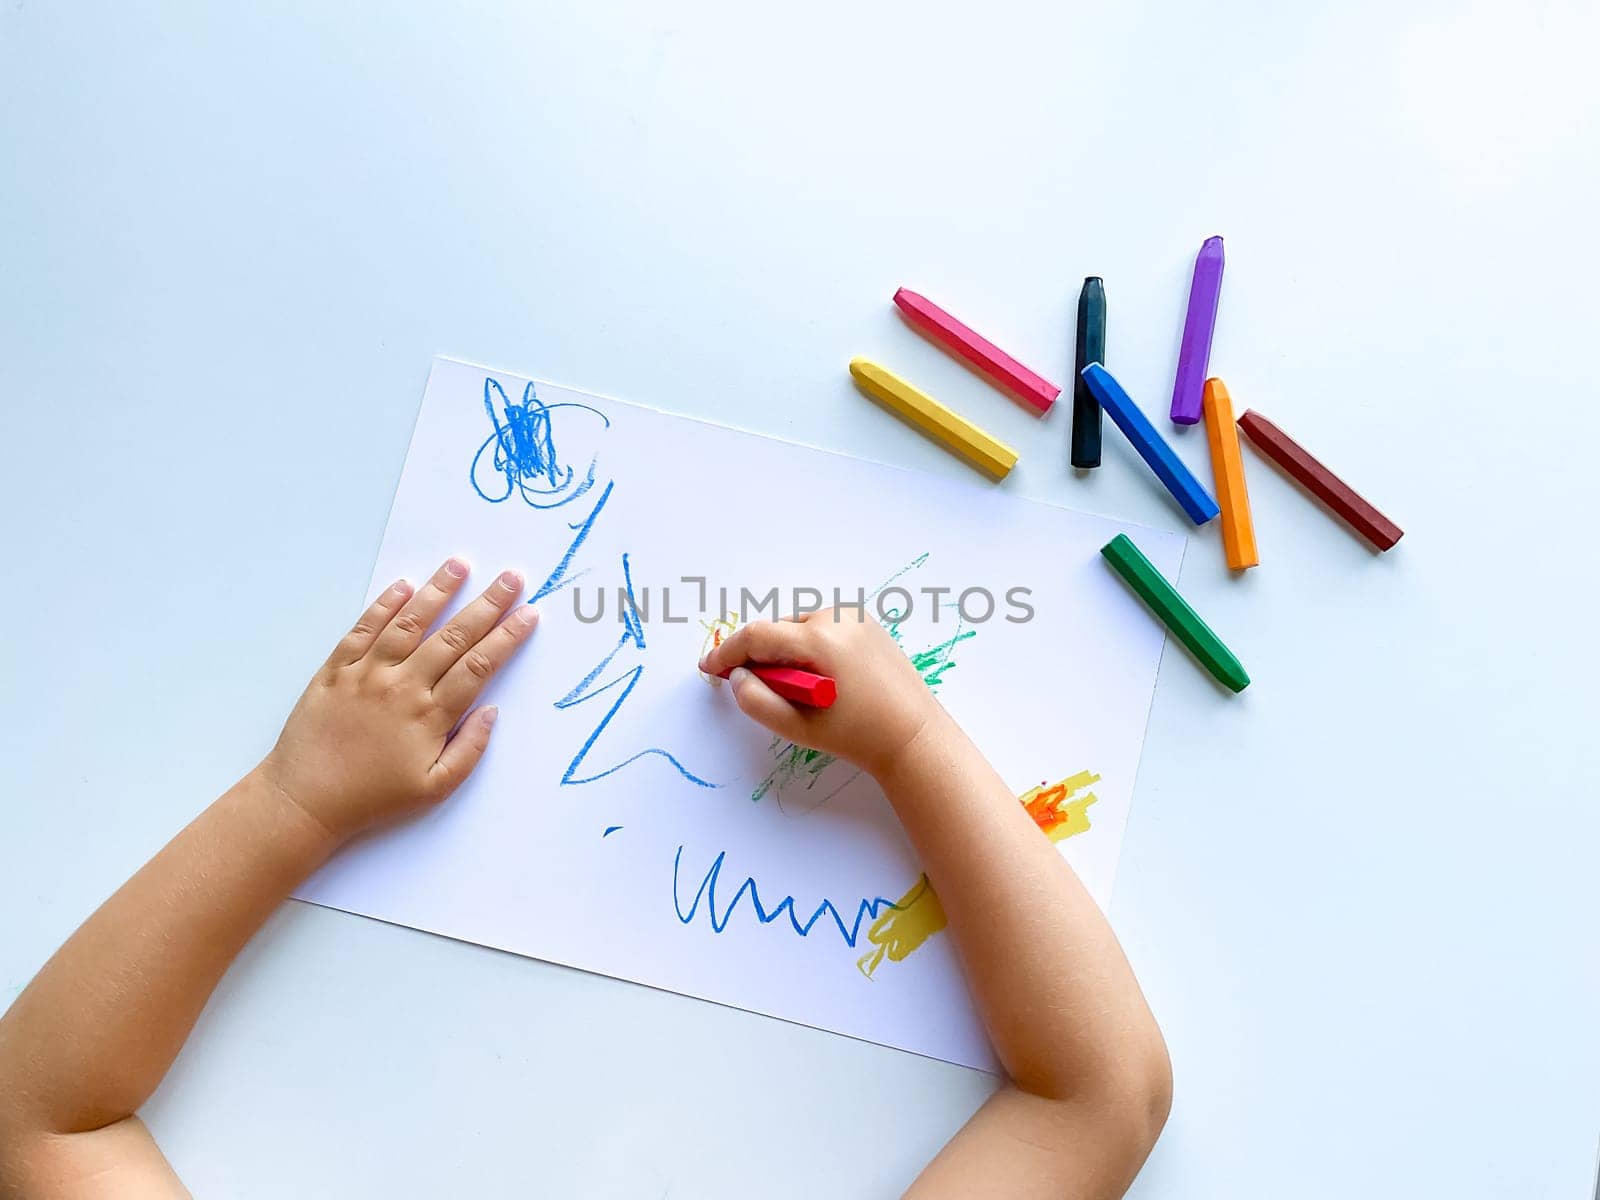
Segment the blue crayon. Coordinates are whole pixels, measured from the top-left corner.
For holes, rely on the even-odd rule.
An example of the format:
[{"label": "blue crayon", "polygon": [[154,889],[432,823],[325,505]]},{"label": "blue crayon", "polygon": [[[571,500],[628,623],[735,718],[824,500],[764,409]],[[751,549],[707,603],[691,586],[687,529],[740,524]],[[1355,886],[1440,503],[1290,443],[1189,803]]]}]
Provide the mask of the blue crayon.
[{"label": "blue crayon", "polygon": [[1100,363],[1091,363],[1082,369],[1081,376],[1092,394],[1196,525],[1202,525],[1219,515],[1217,503],[1188,469],[1114,377]]}]

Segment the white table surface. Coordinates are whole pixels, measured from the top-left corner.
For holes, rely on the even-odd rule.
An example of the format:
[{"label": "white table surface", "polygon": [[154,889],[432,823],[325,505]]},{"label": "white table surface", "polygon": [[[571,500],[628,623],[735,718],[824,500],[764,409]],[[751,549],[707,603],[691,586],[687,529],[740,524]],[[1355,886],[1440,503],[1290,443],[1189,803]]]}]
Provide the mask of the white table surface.
[{"label": "white table surface", "polygon": [[[1232,700],[1168,646],[1112,915],[1173,1048],[1177,1103],[1137,1197],[1578,1197],[1592,1185],[1600,1071],[1597,881],[1595,446],[1600,92],[1587,59],[1600,36],[1593,4],[1038,4],[161,5],[6,2],[0,9],[0,524],[4,529],[0,999],[9,999],[98,901],[265,750],[305,677],[358,606],[435,351],[936,473],[966,470],[853,391],[845,362],[868,352],[983,420],[1024,452],[1009,491],[1179,529],[1185,520],[1108,426],[1105,467],[1082,481],[1066,470],[1067,406],[1040,425],[908,330],[888,301],[900,283],[941,299],[1049,376],[1065,379],[1080,277],[1107,278],[1112,366],[1149,408],[1166,405],[1194,250],[1222,231],[1229,259],[1213,369],[1387,508],[1408,531],[1396,551],[1376,557],[1247,449],[1264,566],[1230,579],[1214,527],[1195,534],[1181,583],[1239,651],[1256,682]],[[196,1194],[239,1197],[862,1197],[892,1194],[985,1097],[987,1077],[823,1033],[294,903],[242,955],[146,1116]],[[782,502],[730,465],[729,496]],[[1190,431],[1180,451],[1209,478],[1202,433]]]}]

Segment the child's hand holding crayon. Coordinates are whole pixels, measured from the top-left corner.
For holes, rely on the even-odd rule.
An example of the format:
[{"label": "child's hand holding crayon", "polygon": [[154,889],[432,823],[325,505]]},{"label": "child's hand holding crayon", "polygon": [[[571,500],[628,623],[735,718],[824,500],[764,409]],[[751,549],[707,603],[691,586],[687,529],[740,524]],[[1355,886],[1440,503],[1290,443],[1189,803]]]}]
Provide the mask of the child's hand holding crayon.
[{"label": "child's hand holding crayon", "polygon": [[[702,659],[699,669],[713,676],[732,670],[730,680],[738,706],[749,716],[788,740],[844,758],[877,777],[888,769],[943,710],[901,648],[879,623],[869,618],[857,607],[813,612],[800,619],[752,623],[737,630]],[[837,700],[828,708],[815,708],[787,702],[745,667],[756,664],[800,667],[832,677],[837,683]]]}]

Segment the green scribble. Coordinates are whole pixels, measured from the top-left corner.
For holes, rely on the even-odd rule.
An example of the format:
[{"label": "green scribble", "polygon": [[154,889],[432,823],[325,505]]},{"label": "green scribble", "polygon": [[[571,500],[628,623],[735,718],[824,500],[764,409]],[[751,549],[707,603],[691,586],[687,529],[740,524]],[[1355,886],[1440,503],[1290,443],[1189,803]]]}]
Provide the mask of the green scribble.
[{"label": "green scribble", "polygon": [[817,776],[835,761],[835,756],[775,737],[768,749],[778,757],[778,763],[752,793],[751,802],[758,802],[775,787],[783,789],[802,777],[809,779],[806,785],[808,789],[815,783]]},{"label": "green scribble", "polygon": [[907,574],[925,564],[932,552],[924,552],[902,568],[880,583],[867,597],[868,601],[874,600],[883,590]]},{"label": "green scribble", "polygon": [[[806,791],[814,786],[821,774],[836,761],[836,756],[775,737],[768,750],[778,759],[775,767],[752,792],[751,802],[758,802],[775,789],[782,791],[803,779]],[[958,617],[956,632],[949,638],[908,656],[929,690],[937,691],[946,674],[957,665],[954,656],[955,646],[977,635],[977,629],[963,628]],[[926,562],[929,554],[925,552],[881,584],[869,595],[869,601],[891,583]],[[904,649],[901,626],[907,614],[896,612],[885,627],[896,643]]]},{"label": "green scribble", "polygon": [[[930,689],[936,692],[945,675],[956,666],[953,654],[956,645],[976,635],[977,629],[963,629],[958,621],[956,633],[949,639],[910,655],[911,662]],[[888,630],[897,643],[901,643],[900,622],[896,621],[888,626]]]}]

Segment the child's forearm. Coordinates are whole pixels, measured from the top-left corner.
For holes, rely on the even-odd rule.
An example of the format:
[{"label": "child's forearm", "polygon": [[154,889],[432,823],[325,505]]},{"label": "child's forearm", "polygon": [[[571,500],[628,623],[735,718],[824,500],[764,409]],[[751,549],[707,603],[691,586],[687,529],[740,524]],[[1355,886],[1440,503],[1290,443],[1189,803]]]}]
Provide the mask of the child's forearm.
[{"label": "child's forearm", "polygon": [[[936,700],[893,636],[861,611],[851,618],[838,608],[788,621],[745,625],[711,650],[700,663],[707,676],[728,673],[738,707],[781,738],[848,759],[871,773],[892,803],[938,895],[982,1019],[1014,1085],[999,1089],[915,1182],[908,1194],[925,1199],[1000,1194],[1020,1200],[1067,1195],[1089,1198],[1121,1196],[1152,1148],[1167,1115],[1171,1076],[1164,1043],[1112,932],[1094,901],[1008,788]],[[824,710],[791,705],[745,667],[754,662],[800,665],[838,680],[838,701]]]},{"label": "child's forearm", "polygon": [[1022,1090],[1051,1099],[1081,1098],[1120,1106],[1150,1104],[1156,1130],[1164,1117],[1170,1080],[1164,1042],[1122,951],[1098,906],[996,773],[952,719],[941,711],[878,778],[907,831],[948,916],[948,927],[966,969],[972,993],[1006,1071]]},{"label": "child's forearm", "polygon": [[132,1115],[159,1083],[221,976],[245,943],[298,883],[324,862],[336,846],[330,834],[255,771],[223,795],[108,900],[49,961],[0,1022],[0,1121],[7,1132],[75,1133],[102,1128]]},{"label": "child's forearm", "polygon": [[160,1082],[221,975],[270,913],[348,837],[371,825],[440,803],[467,777],[488,747],[495,709],[474,706],[483,686],[528,638],[537,620],[533,607],[519,604],[523,576],[506,570],[432,635],[428,632],[460,589],[469,571],[466,562],[452,557],[419,590],[400,580],[380,593],[313,676],[268,758],[192,823],[101,907],[55,955],[0,1021],[0,1153],[72,1140],[50,1136],[105,1129],[132,1115]]}]

